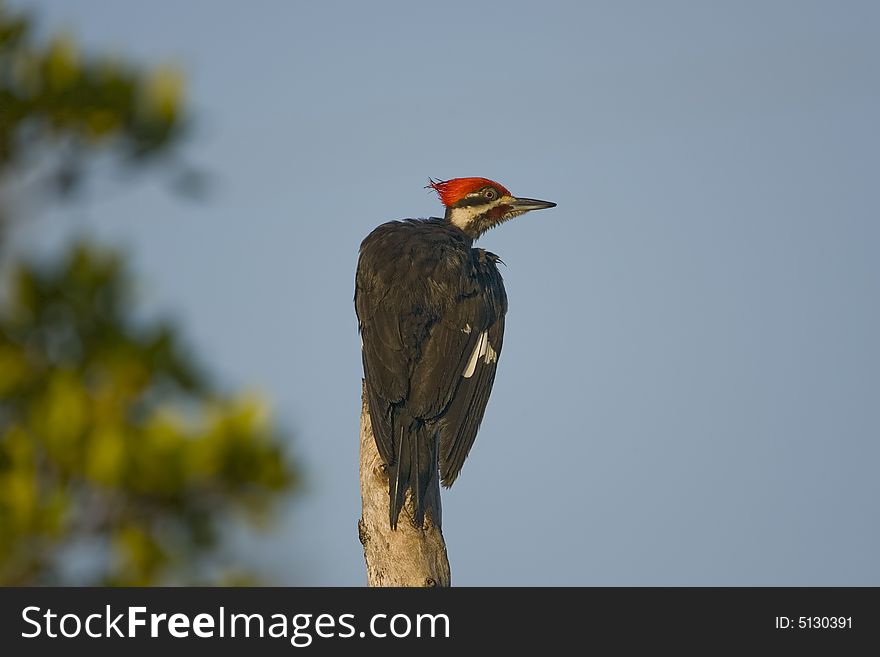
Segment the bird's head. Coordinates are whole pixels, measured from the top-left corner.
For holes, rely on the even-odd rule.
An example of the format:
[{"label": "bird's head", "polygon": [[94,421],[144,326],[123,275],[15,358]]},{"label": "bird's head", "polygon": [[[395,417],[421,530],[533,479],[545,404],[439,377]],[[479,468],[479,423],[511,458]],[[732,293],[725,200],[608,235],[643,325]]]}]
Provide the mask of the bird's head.
[{"label": "bird's head", "polygon": [[533,210],[555,207],[555,203],[533,199],[513,197],[504,186],[485,178],[470,177],[439,181],[431,180],[427,187],[435,190],[446,209],[446,220],[475,239],[488,230],[512,218]]}]

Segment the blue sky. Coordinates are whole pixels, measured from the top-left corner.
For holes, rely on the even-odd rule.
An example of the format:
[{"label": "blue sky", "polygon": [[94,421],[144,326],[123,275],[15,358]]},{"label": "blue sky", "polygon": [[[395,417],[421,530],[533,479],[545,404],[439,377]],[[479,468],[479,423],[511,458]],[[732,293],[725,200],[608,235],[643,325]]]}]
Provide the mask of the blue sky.
[{"label": "blue sky", "polygon": [[266,539],[241,538],[238,546],[278,584],[357,585],[366,581],[358,536],[357,439],[361,366],[352,297],[358,244],[380,221],[441,213],[439,202],[422,188],[428,179],[475,175],[496,179],[517,195],[553,200],[558,208],[524,216],[485,236],[480,245],[502,256],[510,309],[496,384],[478,440],[454,488],[444,494],[444,527],[455,585],[880,585],[880,476],[880,273],[877,199],[880,144],[880,8],[871,2],[396,2],[167,2],[35,0],[45,30],[68,27],[91,47],[184,67],[198,127],[185,152],[215,175],[214,195],[204,204],[183,203],[152,180],[82,202],[73,212],[49,213],[29,231],[32,248],[50,248],[83,231],[131,250],[150,307],[178,316],[195,348],[229,387],[256,387],[272,397],[277,414],[296,436],[291,450],[306,466],[307,490],[279,516],[277,531]]}]

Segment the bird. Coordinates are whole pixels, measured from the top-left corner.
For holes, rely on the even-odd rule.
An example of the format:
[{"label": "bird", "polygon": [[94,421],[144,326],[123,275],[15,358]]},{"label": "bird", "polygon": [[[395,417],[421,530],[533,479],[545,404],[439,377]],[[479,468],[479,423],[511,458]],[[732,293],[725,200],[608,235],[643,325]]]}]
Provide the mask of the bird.
[{"label": "bird", "polygon": [[409,491],[413,501],[412,525],[422,528],[427,513],[435,526],[442,526],[437,476],[446,489],[454,483],[473,444],[491,392],[502,347],[508,300],[495,254],[472,246],[485,232],[529,211],[556,207],[554,202],[514,197],[503,185],[483,177],[465,177],[446,180],[431,179],[426,189],[435,190],[446,211],[442,218],[392,220],[378,226],[361,242],[356,273],[354,301],[361,341],[365,393],[376,446],[389,478],[389,522],[395,530]]}]

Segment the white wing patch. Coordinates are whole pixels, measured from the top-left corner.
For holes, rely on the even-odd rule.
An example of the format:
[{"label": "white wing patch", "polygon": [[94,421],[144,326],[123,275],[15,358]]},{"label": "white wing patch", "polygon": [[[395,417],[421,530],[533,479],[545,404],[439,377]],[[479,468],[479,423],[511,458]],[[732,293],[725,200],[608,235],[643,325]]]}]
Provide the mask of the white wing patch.
[{"label": "white wing patch", "polygon": [[465,369],[462,375],[465,378],[469,378],[474,374],[478,360],[484,357],[484,363],[489,364],[497,360],[497,354],[489,342],[488,335],[485,330],[480,335],[477,343],[468,361]]},{"label": "white wing patch", "polygon": [[462,332],[466,334],[470,334],[472,330],[470,324],[466,323],[465,327],[461,329]]},{"label": "white wing patch", "polygon": [[497,353],[489,343],[487,338],[486,342],[487,346],[484,362],[487,364],[489,364],[497,361]]}]

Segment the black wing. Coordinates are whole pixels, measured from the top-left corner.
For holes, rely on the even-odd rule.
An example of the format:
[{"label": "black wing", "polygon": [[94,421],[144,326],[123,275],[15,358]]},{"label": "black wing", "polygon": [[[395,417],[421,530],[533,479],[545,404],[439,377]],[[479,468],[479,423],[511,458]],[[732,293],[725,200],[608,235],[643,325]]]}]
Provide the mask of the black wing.
[{"label": "black wing", "polygon": [[504,323],[507,306],[507,300],[501,276],[496,265],[498,258],[493,254],[475,248],[474,255],[480,290],[479,303],[485,319],[483,332],[467,353],[468,357],[464,367],[460,370],[458,387],[442,419],[440,451],[441,479],[444,486],[450,487],[457,477],[473,444],[485,411],[492,388],[503,343]]},{"label": "black wing", "polygon": [[[418,454],[401,453],[408,423],[439,433],[442,482],[448,486],[454,481],[473,442],[489,397],[501,347],[506,299],[495,256],[473,248],[457,232],[435,222],[392,222],[379,227],[363,242],[356,280],[355,303],[363,345],[362,353],[368,402],[377,447],[386,465],[410,468],[412,460],[422,462],[425,448]],[[392,517],[395,497],[402,492],[392,489]],[[418,486],[423,488],[425,474],[420,472]]]}]

